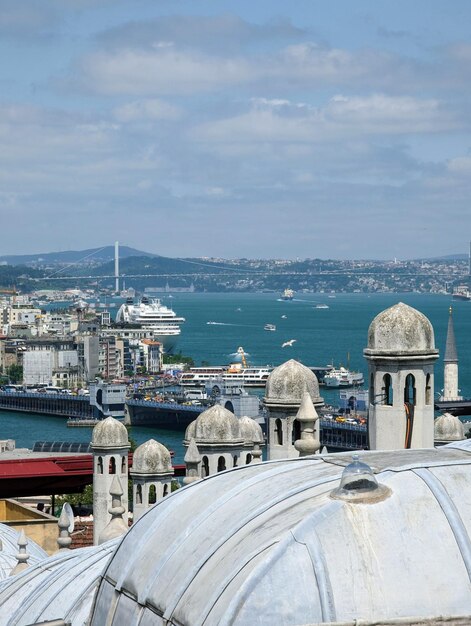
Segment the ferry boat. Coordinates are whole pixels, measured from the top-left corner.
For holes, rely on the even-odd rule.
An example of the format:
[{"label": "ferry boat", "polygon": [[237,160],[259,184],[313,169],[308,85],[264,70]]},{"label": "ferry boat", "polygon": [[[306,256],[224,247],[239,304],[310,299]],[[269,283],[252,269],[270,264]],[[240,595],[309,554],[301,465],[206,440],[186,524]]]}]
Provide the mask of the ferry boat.
[{"label": "ferry boat", "polygon": [[265,323],[264,330],[267,331],[276,331],[276,325],[268,323],[266,325]]},{"label": "ferry boat", "polygon": [[326,387],[334,388],[358,386],[364,384],[364,378],[362,372],[353,372],[343,367],[333,369],[325,375],[323,381]]},{"label": "ferry boat", "polygon": [[318,304],[314,307],[317,309],[327,309],[331,308],[326,304],[322,303],[320,304]]},{"label": "ferry boat", "polygon": [[281,295],[281,299],[286,301],[290,301],[293,300],[294,296],[294,292],[292,289],[286,288]]},{"label": "ferry boat", "polygon": [[181,331],[180,325],[185,322],[185,318],[179,316],[170,308],[162,304],[159,299],[151,299],[145,296],[136,302],[133,298],[127,298],[124,304],[123,303],[119,309],[116,316],[116,323],[119,324],[134,326],[153,331],[153,338],[162,344],[165,352],[169,353],[173,351]]},{"label": "ferry boat", "polygon": [[455,288],[452,295],[452,299],[455,300],[470,301],[471,299],[471,293],[468,288],[464,285],[460,285]]},{"label": "ferry boat", "polygon": [[269,375],[273,369],[272,367],[245,367],[240,363],[234,363],[228,366],[200,367],[191,368],[187,371],[182,373],[180,380],[180,385],[184,387],[195,387],[204,386],[215,379],[219,379],[225,382],[233,382],[245,387],[255,387],[264,388]]}]

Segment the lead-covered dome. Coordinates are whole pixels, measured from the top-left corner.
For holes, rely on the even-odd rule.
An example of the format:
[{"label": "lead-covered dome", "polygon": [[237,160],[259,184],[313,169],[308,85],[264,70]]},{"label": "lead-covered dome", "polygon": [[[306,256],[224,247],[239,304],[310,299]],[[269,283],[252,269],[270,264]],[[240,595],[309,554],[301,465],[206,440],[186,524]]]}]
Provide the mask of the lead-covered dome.
[{"label": "lead-covered dome", "polygon": [[[103,626],[166,624],[171,625],[292,626],[301,624],[362,623],[404,623],[409,621],[441,623],[440,616],[458,617],[471,615],[467,538],[471,531],[471,440],[438,449],[360,452],[360,460],[368,464],[372,472],[367,479],[389,487],[391,496],[364,503],[329,498],[339,483],[345,466],[352,462],[349,454],[290,459],[239,467],[196,482],[162,499],[134,524],[123,538],[102,578],[89,625]],[[444,593],[444,578],[452,593]],[[350,491],[363,487],[349,483]]]},{"label": "lead-covered dome", "polygon": [[317,378],[313,372],[307,367],[295,360],[291,359],[277,367],[271,372],[267,380],[264,401],[266,405],[275,404],[299,405],[305,392],[309,393],[314,404],[318,405],[324,403],[319,394],[319,386]]},{"label": "lead-covered dome", "polygon": [[165,446],[153,439],[150,439],[138,447],[133,454],[132,475],[143,474],[150,475],[173,472],[171,461],[171,456],[169,451]]},{"label": "lead-covered dome", "polygon": [[92,435],[92,440],[91,444],[92,448],[120,448],[129,447],[129,443],[127,430],[123,423],[110,416],[100,422],[94,427]]},{"label": "lead-covered dome", "polygon": [[433,328],[431,323],[423,313],[403,303],[399,303],[383,311],[376,316],[371,323],[368,332],[368,344],[365,354],[382,353],[386,354],[409,353],[420,354],[432,352],[439,354],[435,349]]},{"label": "lead-covered dome", "polygon": [[239,441],[242,439],[240,430],[239,419],[231,412],[219,404],[216,404],[203,412],[188,426],[185,435],[185,441],[189,442],[191,438],[195,439],[196,443],[203,442],[228,442]]}]

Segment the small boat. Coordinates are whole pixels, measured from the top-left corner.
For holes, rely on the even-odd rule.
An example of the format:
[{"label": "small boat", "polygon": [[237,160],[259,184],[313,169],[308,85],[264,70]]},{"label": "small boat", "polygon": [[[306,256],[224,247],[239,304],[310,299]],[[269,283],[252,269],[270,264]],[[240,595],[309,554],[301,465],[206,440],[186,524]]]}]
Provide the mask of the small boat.
[{"label": "small boat", "polygon": [[281,299],[286,301],[290,301],[293,300],[294,296],[294,292],[292,289],[286,288],[281,295]]},{"label": "small boat", "polygon": [[207,321],[206,324],[209,325],[218,325],[218,322],[212,321]]},{"label": "small boat", "polygon": [[287,319],[287,316],[286,315],[282,315],[281,318],[282,319]]},{"label": "small boat", "polygon": [[457,287],[456,287],[454,291],[453,290],[452,298],[453,300],[470,301],[471,299],[471,293],[465,285],[461,285]]},{"label": "small boat", "polygon": [[315,309],[329,309],[329,306],[326,304],[320,303],[322,304],[317,304],[315,307]]},{"label": "small boat", "polygon": [[268,323],[266,325],[265,323],[264,330],[267,331],[276,331],[276,325]]}]

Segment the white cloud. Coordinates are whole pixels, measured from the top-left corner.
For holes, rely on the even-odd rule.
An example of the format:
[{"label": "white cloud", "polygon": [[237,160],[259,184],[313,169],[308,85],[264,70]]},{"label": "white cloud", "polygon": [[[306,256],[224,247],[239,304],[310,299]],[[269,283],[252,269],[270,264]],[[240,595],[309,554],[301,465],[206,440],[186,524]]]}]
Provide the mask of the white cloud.
[{"label": "white cloud", "polygon": [[173,120],[177,119],[182,115],[182,111],[177,107],[159,99],[144,99],[130,102],[120,105],[113,110],[113,117],[120,122],[133,122],[161,120]]}]

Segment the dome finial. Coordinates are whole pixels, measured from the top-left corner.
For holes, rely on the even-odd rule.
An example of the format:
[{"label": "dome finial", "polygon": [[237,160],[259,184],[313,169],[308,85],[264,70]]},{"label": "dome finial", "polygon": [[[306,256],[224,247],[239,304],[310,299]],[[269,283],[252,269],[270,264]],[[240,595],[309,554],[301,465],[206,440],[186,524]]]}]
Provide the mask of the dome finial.
[{"label": "dome finial", "polygon": [[59,546],[59,551],[65,550],[69,549],[72,542],[69,532],[70,521],[66,509],[66,503],[62,508],[61,514],[58,523],[59,531],[59,535],[57,539],[57,543]]},{"label": "dome finial", "polygon": [[13,576],[23,571],[29,567],[28,562],[30,555],[27,551],[28,540],[27,539],[23,529],[22,529],[18,538],[17,545],[18,543],[19,550],[16,556],[17,564],[13,570],[11,571],[10,576]]},{"label": "dome finial", "polygon": [[315,433],[315,425],[319,418],[311,398],[310,394],[306,391],[303,396],[296,418],[301,425],[301,437],[294,442],[295,449],[299,452],[301,457],[315,454],[320,449],[320,442]]},{"label": "dome finial", "polygon": [[123,489],[119,478],[115,473],[110,489],[110,494],[112,497],[112,504],[108,511],[112,517],[101,533],[98,542],[100,544],[120,536],[128,531],[128,526],[123,518],[125,508],[122,504]]}]

